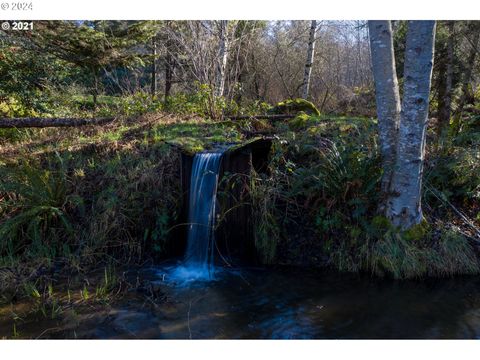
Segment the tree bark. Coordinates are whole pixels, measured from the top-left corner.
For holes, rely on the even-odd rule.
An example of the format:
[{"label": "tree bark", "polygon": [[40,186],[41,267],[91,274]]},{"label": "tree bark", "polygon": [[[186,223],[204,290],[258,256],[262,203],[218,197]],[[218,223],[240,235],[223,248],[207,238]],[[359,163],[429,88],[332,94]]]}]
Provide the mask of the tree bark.
[{"label": "tree bark", "polygon": [[371,44],[372,63],[375,86],[379,138],[379,142],[382,159],[383,174],[381,184],[382,200],[379,205],[379,212],[384,214],[386,205],[385,202],[389,196],[389,191],[396,157],[397,137],[400,119],[400,98],[395,63],[392,29],[390,21],[369,21],[369,36]]},{"label": "tree bark", "polygon": [[457,108],[456,112],[461,113],[467,101],[469,91],[469,87],[472,76],[473,71],[476,60],[478,49],[480,37],[480,27],[476,24],[472,26],[474,34],[471,43],[471,47],[467,61],[467,66],[462,80],[462,92]]},{"label": "tree bark", "polygon": [[218,62],[216,74],[215,96],[219,97],[224,95],[225,79],[226,68],[228,57],[228,52],[229,48],[227,31],[228,25],[228,20],[220,20],[219,23],[219,39]]},{"label": "tree bark", "polygon": [[93,109],[96,110],[98,102],[98,94],[99,90],[98,89],[99,73],[98,69],[94,68],[93,70],[92,68],[93,78],[93,96]]},{"label": "tree bark", "polygon": [[307,58],[305,66],[303,83],[302,86],[302,96],[304,99],[308,99],[309,93],[311,75],[314,57],[315,45],[315,40],[317,23],[316,20],[312,20],[311,23],[309,37],[308,47],[307,54]]},{"label": "tree bark", "polygon": [[394,170],[386,214],[393,224],[405,229],[420,223],[423,219],[421,203],[421,192],[428,116],[429,96],[430,92],[433,61],[435,30],[435,21],[409,21],[407,34],[404,77],[404,90],[400,123],[398,137],[396,162]]},{"label": "tree bark", "polygon": [[36,128],[59,127],[73,127],[89,125],[102,125],[111,122],[115,120],[115,118],[104,118],[84,119],[62,118],[0,118],[0,128]]},{"label": "tree bark", "polygon": [[[165,69],[165,101],[167,101],[167,99],[170,95],[173,81],[173,58],[172,53],[173,49],[171,36],[168,32],[167,35],[166,46]],[[169,27],[171,22],[167,22],[167,27]]]},{"label": "tree bark", "polygon": [[156,38],[155,35],[152,39],[152,62],[151,83],[151,94],[152,98],[156,96],[157,90],[157,70],[156,66],[157,56],[157,47]]},{"label": "tree bark", "polygon": [[[437,137],[439,142],[443,135],[445,130],[448,126],[450,121],[451,113],[452,93],[453,73],[454,51],[454,21],[449,21],[447,27],[448,25],[449,33],[447,43],[447,51],[445,71],[445,83],[440,82],[441,85],[444,85],[444,89],[439,89],[442,97],[439,102],[440,107],[438,117],[437,133]],[[444,74],[440,74],[441,77]]]}]

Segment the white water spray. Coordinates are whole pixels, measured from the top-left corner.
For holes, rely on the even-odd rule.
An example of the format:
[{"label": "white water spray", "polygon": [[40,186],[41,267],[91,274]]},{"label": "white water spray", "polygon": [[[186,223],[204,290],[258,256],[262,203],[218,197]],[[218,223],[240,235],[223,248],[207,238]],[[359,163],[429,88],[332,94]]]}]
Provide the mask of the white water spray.
[{"label": "white water spray", "polygon": [[216,200],[218,181],[221,159],[223,152],[204,152],[196,154],[193,161],[191,177],[189,203],[188,228],[188,235],[187,248],[183,264],[175,269],[173,277],[179,280],[187,281],[196,280],[210,280],[214,278],[214,256],[215,242],[214,233],[216,213]]}]

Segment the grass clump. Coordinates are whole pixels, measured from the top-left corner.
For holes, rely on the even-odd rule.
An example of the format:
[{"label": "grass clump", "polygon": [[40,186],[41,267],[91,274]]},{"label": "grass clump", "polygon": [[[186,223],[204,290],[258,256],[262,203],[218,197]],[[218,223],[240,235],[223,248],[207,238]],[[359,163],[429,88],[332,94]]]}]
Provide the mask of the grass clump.
[{"label": "grass clump", "polygon": [[466,238],[451,230],[443,229],[438,234],[431,231],[426,232],[422,229],[423,237],[412,241],[411,233],[403,233],[390,231],[381,239],[374,241],[367,257],[370,261],[365,264],[366,269],[379,276],[390,275],[397,279],[418,278],[428,276],[448,276],[464,274],[477,274],[480,266],[476,254]]}]

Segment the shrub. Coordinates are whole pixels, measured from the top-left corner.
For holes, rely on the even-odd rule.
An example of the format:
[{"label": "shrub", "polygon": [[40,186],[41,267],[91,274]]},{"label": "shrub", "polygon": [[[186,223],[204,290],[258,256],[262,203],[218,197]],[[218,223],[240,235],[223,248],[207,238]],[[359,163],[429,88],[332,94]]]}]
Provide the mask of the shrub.
[{"label": "shrub", "polygon": [[178,93],[167,98],[165,104],[165,109],[170,112],[178,114],[194,114],[213,119],[219,119],[225,114],[237,114],[239,111],[239,106],[232,100],[230,101],[223,97],[215,96],[213,86],[206,84],[195,83],[196,91],[190,94]]},{"label": "shrub", "polygon": [[9,96],[7,97],[0,97],[0,117],[23,117],[38,116],[36,111],[25,106],[17,97],[13,96]]},{"label": "shrub", "polygon": [[[424,181],[427,187],[432,187],[439,191],[445,196],[447,200],[464,204],[468,204],[480,200],[480,178],[478,175],[480,172],[480,148],[465,148],[457,147],[446,153],[439,154],[428,161],[425,171]],[[427,202],[434,204],[438,203],[428,190],[425,194]]]},{"label": "shrub", "polygon": [[302,152],[304,157],[308,152],[316,155],[314,159],[303,166],[298,166],[293,173],[291,195],[296,196],[302,196],[308,204],[313,204],[315,223],[321,232],[330,231],[334,232],[343,228],[345,223],[350,224],[362,225],[363,220],[375,211],[378,198],[378,188],[381,176],[378,151],[374,148],[362,150],[343,146],[338,147],[331,141],[319,138],[318,145],[311,145]]},{"label": "shrub", "polygon": [[120,105],[121,113],[128,117],[132,117],[141,115],[150,112],[156,112],[162,110],[163,106],[161,102],[156,98],[152,98],[151,94],[143,92],[137,92],[130,96],[121,98]]},{"label": "shrub", "polygon": [[[374,141],[358,144],[354,143],[349,145],[340,138],[338,145],[314,132],[317,122],[312,122],[300,131],[292,132],[284,128],[281,139],[273,144],[268,175],[257,176],[255,186],[256,199],[254,203],[257,250],[271,263],[275,253],[272,249],[287,246],[289,235],[309,232],[312,227],[316,230],[316,236],[330,254],[338,250],[339,242],[337,238],[348,238],[350,242],[342,244],[345,251],[359,241],[370,216],[375,213],[381,174],[378,152]],[[349,142],[356,139],[350,135]]]}]

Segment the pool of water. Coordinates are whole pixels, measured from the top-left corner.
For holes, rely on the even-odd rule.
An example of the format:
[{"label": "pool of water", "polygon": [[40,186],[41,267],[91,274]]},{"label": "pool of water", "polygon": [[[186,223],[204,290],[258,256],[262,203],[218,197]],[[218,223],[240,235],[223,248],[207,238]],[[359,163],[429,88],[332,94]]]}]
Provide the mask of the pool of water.
[{"label": "pool of water", "polygon": [[348,275],[331,272],[306,270],[292,268],[227,270],[217,271],[213,281],[180,281],[172,276],[172,266],[145,269],[141,276],[159,288],[167,300],[155,304],[133,299],[112,306],[107,313],[82,314],[85,320],[77,319],[78,325],[73,332],[57,333],[57,337],[200,339],[329,339],[480,338],[480,277],[470,277],[416,281],[398,281],[377,279],[363,275]]},{"label": "pool of water", "polygon": [[[439,279],[423,281],[399,281],[374,279],[367,276],[352,275],[287,268],[289,269],[226,271],[217,273],[216,280],[209,283],[169,285],[168,294],[178,302],[170,306],[168,314],[159,324],[160,333],[167,338],[265,338],[269,339],[378,338],[480,338],[480,278]],[[160,269],[153,272],[167,282],[169,273]]]}]

